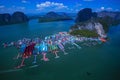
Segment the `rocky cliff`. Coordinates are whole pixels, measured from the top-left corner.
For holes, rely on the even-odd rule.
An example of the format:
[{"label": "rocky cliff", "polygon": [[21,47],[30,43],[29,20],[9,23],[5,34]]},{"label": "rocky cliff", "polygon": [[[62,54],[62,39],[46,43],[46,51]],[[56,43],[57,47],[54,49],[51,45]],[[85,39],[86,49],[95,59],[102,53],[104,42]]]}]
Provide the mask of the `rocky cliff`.
[{"label": "rocky cliff", "polygon": [[9,24],[11,21],[11,15],[7,13],[3,14],[0,14],[0,25],[2,25]]},{"label": "rocky cliff", "polygon": [[92,33],[94,34],[90,35],[91,36],[102,37],[106,37],[106,35],[102,24],[97,20],[96,21],[97,15],[95,12],[91,12],[93,11],[89,8],[85,8],[85,9],[79,11],[78,14],[77,18],[76,19],[76,24],[71,27],[70,32],[71,33],[75,32],[73,33],[75,33],[76,30],[79,35],[81,33],[78,33],[83,31],[81,30],[85,31],[85,33],[81,35],[87,34],[88,35]]},{"label": "rocky cliff", "polygon": [[71,27],[70,32],[78,30],[86,30],[97,33],[99,37],[106,37],[105,31],[104,30],[102,24],[98,23],[100,22],[90,21],[86,21],[88,22],[84,22],[77,24],[75,24],[75,25]]},{"label": "rocky cliff", "polygon": [[23,13],[21,12],[17,12],[13,13],[13,15],[11,17],[11,22],[14,23],[21,23],[29,21],[28,20],[27,16]]},{"label": "rocky cliff", "polygon": [[97,17],[97,13],[96,12],[92,12],[92,9],[88,8],[86,8],[81,10],[77,13],[77,17],[75,21],[77,23],[81,22],[86,21],[92,18]]},{"label": "rocky cliff", "polygon": [[1,14],[0,15],[0,25],[5,25],[12,24],[21,23],[28,22],[28,18],[27,17],[24,13],[20,12],[16,12],[11,15],[7,13]]},{"label": "rocky cliff", "polygon": [[[80,32],[86,31],[83,35],[87,33],[88,34],[90,34],[90,32],[94,34],[91,35],[94,36],[95,34],[95,37],[97,33],[99,37],[106,37],[106,34],[104,33],[107,33],[109,29],[110,26],[114,26],[120,24],[120,12],[113,12],[103,11],[96,13],[91,11],[93,10],[89,8],[85,8],[85,9],[80,10],[77,15],[76,22],[76,24],[71,27],[70,31],[71,33],[75,33],[76,35],[79,34],[80,34]],[[77,34],[76,33],[75,31],[77,31]]]}]

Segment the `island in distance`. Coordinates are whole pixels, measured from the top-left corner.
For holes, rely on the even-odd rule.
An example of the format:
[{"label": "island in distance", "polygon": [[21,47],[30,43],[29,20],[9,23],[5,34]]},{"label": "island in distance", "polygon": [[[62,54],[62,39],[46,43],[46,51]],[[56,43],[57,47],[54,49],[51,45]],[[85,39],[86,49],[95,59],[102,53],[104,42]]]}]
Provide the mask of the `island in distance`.
[{"label": "island in distance", "polygon": [[52,11],[50,12],[49,12],[45,15],[39,18],[39,22],[46,22],[59,21],[68,20],[72,20],[72,18],[65,13],[64,12],[60,14],[56,13]]},{"label": "island in distance", "polygon": [[22,12],[16,11],[18,12],[14,12],[11,16],[9,13],[0,14],[0,25],[6,25],[15,24],[28,22],[29,20],[27,16],[28,15],[26,15]]},{"label": "island in distance", "polygon": [[79,36],[79,35],[87,37],[103,37],[103,38],[107,37],[106,33],[108,32],[110,26],[114,26],[120,24],[120,12],[110,12],[106,11],[98,12],[92,12],[92,9],[90,8],[85,8],[79,11],[75,20],[75,24],[71,27],[70,32],[70,34]]}]

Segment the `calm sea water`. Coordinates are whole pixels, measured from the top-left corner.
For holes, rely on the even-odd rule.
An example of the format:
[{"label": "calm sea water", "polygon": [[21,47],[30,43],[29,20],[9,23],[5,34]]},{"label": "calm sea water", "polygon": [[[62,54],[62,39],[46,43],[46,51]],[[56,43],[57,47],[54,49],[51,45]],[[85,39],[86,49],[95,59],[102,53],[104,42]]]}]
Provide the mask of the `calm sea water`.
[{"label": "calm sea water", "polygon": [[[26,60],[26,66],[20,70],[16,71],[14,71],[14,67],[21,63],[20,62],[20,58],[19,60],[15,60],[13,59],[17,54],[18,52],[16,48],[12,47],[6,48],[2,48],[4,47],[0,46],[0,80],[120,80],[120,25],[116,26],[114,26],[110,28],[108,35],[110,38],[108,42],[101,45],[97,45],[92,47],[82,47],[82,49],[80,50],[76,48],[70,50],[66,48],[66,50],[69,54],[64,56],[62,52],[59,52],[60,57],[59,59],[55,59],[53,54],[51,53],[50,53],[46,56],[51,60],[48,62],[44,62],[40,60],[41,56],[42,55],[38,56],[37,61],[39,62],[36,64],[40,66],[36,67],[31,67],[32,65],[33,57],[29,58],[31,59]],[[3,26],[0,27],[0,44],[4,43],[2,42],[6,42],[15,41],[21,39],[25,37],[30,38],[40,37],[42,38],[45,36],[49,35],[62,31],[69,31],[70,25],[71,27],[74,23],[74,21],[63,21],[55,22],[41,23],[37,23],[37,20],[32,20],[28,23],[24,24],[19,24]]]}]

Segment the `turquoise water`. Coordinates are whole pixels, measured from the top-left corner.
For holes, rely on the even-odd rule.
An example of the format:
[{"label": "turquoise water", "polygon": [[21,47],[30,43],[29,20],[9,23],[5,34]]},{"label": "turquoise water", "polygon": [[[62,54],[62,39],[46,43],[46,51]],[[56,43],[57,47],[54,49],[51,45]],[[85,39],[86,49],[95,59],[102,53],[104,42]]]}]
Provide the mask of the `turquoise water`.
[{"label": "turquoise water", "polygon": [[[18,50],[13,47],[7,48],[2,48],[4,47],[0,46],[0,80],[120,80],[120,41],[120,24],[119,26],[115,26],[110,28],[108,35],[110,38],[110,39],[107,43],[90,47],[86,47],[81,45],[82,47],[82,49],[80,50],[76,48],[69,50],[67,47],[69,46],[66,46],[66,50],[69,54],[64,56],[62,52],[59,52],[60,57],[59,59],[55,59],[53,54],[51,53],[50,53],[46,56],[51,60],[48,62],[44,62],[40,60],[41,56],[41,54],[37,59],[38,63],[36,64],[39,65],[39,66],[31,68],[33,59],[33,57],[29,58],[31,59],[26,60],[26,66],[20,70],[16,71],[10,71],[15,69],[13,68],[20,63],[20,58],[19,60],[15,60],[13,59],[17,54]],[[41,23],[37,23],[37,20],[32,20],[28,23],[24,24],[19,24],[3,26],[0,27],[0,43],[1,45],[4,41],[5,42],[15,41],[24,37],[32,38],[39,37],[43,38],[45,36],[50,35],[56,33],[60,31],[68,31],[70,27],[70,26],[74,24],[74,21],[65,21],[55,22]]]}]

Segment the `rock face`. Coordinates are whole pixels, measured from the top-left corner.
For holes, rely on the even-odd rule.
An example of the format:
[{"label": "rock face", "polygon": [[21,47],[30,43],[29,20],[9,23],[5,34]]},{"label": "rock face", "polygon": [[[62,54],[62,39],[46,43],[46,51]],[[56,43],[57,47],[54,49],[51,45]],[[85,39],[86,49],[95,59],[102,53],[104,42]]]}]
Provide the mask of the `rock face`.
[{"label": "rock face", "polygon": [[106,34],[104,33],[107,33],[109,29],[109,26],[114,26],[120,24],[120,12],[110,12],[106,11],[98,12],[99,13],[91,12],[93,11],[89,8],[85,8],[85,9],[80,10],[78,13],[76,20],[76,24],[73,26],[71,28],[70,32],[74,31],[75,33],[75,30],[82,30],[86,31],[84,30],[94,31],[101,37],[106,37]]},{"label": "rock face", "polygon": [[[70,32],[74,31],[73,32],[80,30],[81,32],[81,30],[86,31],[87,29],[88,33],[90,31],[98,34],[99,37],[104,37],[105,39],[106,35],[105,32],[103,28],[103,25],[98,21],[97,20],[97,13],[91,11],[93,10],[89,8],[85,8],[85,9],[79,11],[78,14],[77,18],[76,19],[76,24],[75,25],[71,27]],[[94,35],[95,34],[91,35],[94,36]]]},{"label": "rock face", "polygon": [[120,24],[120,12],[114,12],[102,11],[103,12],[98,12],[98,17],[97,18],[98,22],[99,22],[103,25],[105,32],[108,32],[110,26],[115,26],[119,24]]},{"label": "rock face", "polygon": [[9,24],[11,21],[11,15],[7,13],[3,14],[0,14],[0,25],[2,25]]},{"label": "rock face", "polygon": [[77,15],[76,22],[77,23],[89,20],[90,19],[93,17],[97,17],[97,13],[91,11],[93,10],[89,8],[85,8],[85,9],[80,10]]},{"label": "rock face", "polygon": [[67,13],[62,14],[58,14],[54,12],[48,12],[47,14],[42,17],[39,18],[39,22],[47,22],[56,21],[67,20],[71,20],[73,19],[66,14]]},{"label": "rock face", "polygon": [[7,13],[3,14],[0,14],[0,25],[4,25],[11,24],[21,23],[28,22],[28,18],[27,17],[24,13],[20,12],[17,12],[13,13],[13,15],[11,15]]},{"label": "rock face", "polygon": [[27,16],[23,13],[21,12],[17,12],[13,13],[13,15],[11,17],[11,22],[14,23],[21,23],[29,21],[28,20]]},{"label": "rock face", "polygon": [[102,24],[98,23],[94,23],[95,25],[95,29],[97,33],[100,37],[106,38],[107,36],[105,33],[104,29],[103,28]]},{"label": "rock face", "polygon": [[87,22],[77,24],[72,27],[71,26],[70,32],[77,30],[84,30],[95,31],[100,37],[104,37],[105,39],[106,35],[105,32],[103,28],[102,24],[98,23],[100,22],[89,21]]}]

